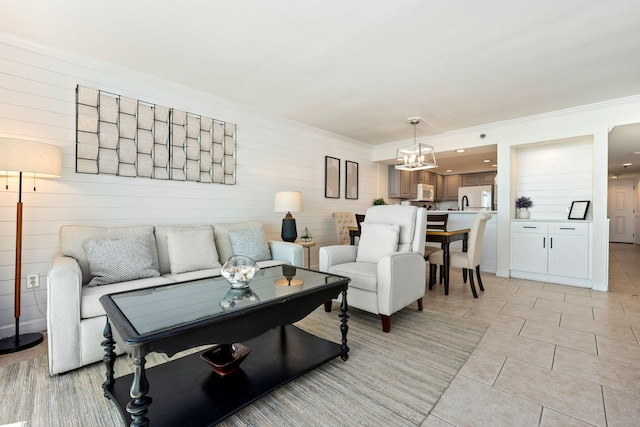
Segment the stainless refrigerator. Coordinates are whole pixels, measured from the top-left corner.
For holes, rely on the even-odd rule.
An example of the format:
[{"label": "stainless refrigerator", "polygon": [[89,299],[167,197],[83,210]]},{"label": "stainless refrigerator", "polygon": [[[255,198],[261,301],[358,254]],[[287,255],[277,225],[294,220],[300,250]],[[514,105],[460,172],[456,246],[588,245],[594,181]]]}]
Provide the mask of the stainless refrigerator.
[{"label": "stainless refrigerator", "polygon": [[493,185],[483,185],[479,186],[474,186],[458,187],[458,206],[459,210],[479,211],[480,210],[494,210],[494,196]]}]

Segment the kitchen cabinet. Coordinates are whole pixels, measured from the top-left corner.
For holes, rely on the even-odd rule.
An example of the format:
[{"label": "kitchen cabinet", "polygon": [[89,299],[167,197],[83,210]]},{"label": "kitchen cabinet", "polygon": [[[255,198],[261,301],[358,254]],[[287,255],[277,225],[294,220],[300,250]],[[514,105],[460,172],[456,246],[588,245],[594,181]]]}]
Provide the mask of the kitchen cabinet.
[{"label": "kitchen cabinet", "polygon": [[417,190],[418,176],[416,172],[397,170],[394,165],[388,165],[388,197],[403,198],[408,199],[417,197]]},{"label": "kitchen cabinet", "polygon": [[475,186],[480,185],[479,180],[479,174],[477,173],[470,173],[468,174],[463,174],[462,177],[462,186]]},{"label": "kitchen cabinet", "polygon": [[432,182],[434,182],[435,192],[435,201],[439,202],[443,201],[444,193],[444,178],[442,175],[438,174],[432,174]]},{"label": "kitchen cabinet", "polygon": [[511,272],[513,277],[518,277],[564,284],[590,287],[590,227],[589,223],[563,222],[543,222],[513,221],[511,229]]},{"label": "kitchen cabinet", "polygon": [[429,184],[433,185],[431,172],[429,172],[425,170],[421,170],[416,172],[417,174],[417,183],[428,184]]},{"label": "kitchen cabinet", "polygon": [[495,178],[497,174],[497,172],[493,171],[489,172],[484,172],[478,173],[480,185],[495,185]]},{"label": "kitchen cabinet", "polygon": [[462,183],[462,175],[457,174],[455,175],[448,175],[444,176],[444,182],[443,201],[458,201],[458,189]]},{"label": "kitchen cabinet", "polygon": [[491,185],[495,185],[495,180],[496,172],[491,171],[489,172],[484,172],[464,174],[462,176],[462,186],[468,186]]}]

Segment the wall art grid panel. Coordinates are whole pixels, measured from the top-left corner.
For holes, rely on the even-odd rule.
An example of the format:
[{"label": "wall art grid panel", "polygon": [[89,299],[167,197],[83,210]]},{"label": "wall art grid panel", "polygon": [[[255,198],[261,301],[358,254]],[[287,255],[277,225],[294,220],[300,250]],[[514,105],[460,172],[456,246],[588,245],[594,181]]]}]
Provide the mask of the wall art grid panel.
[{"label": "wall art grid panel", "polygon": [[76,172],[94,174],[109,174],[121,176],[210,183],[236,184],[236,125],[230,123],[89,88],[76,86]]}]

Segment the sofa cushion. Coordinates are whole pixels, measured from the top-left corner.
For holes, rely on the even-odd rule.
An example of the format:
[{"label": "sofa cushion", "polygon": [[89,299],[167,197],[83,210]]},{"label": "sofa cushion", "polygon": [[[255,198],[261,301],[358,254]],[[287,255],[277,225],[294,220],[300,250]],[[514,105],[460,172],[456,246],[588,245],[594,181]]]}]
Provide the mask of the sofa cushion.
[{"label": "sofa cushion", "polygon": [[271,253],[261,225],[253,225],[249,227],[235,230],[230,230],[228,234],[230,240],[234,255],[244,255],[256,261],[271,260]]},{"label": "sofa cushion", "polygon": [[99,301],[100,297],[107,294],[115,293],[134,290],[166,284],[174,283],[174,280],[164,277],[153,277],[151,278],[146,278],[93,287],[83,286],[81,291],[80,312],[81,319],[91,318],[105,315],[104,309]]},{"label": "sofa cushion", "polygon": [[156,277],[160,275],[157,269],[153,266],[152,245],[155,241],[151,233],[117,239],[85,239],[82,244],[87,253],[90,273],[93,277],[87,286],[95,286],[151,277]]},{"label": "sofa cushion", "polygon": [[215,246],[213,234],[213,228],[204,230],[172,231],[167,233],[168,252],[170,261],[170,269],[172,274],[176,274],[193,271],[217,268],[221,266]]},{"label": "sofa cushion", "polygon": [[[154,227],[148,225],[125,227],[101,227],[74,225],[63,225],[60,230],[60,255],[73,257],[78,263],[82,272],[82,282],[85,286],[91,279],[89,264],[86,251],[81,243],[88,239],[115,239],[145,234],[153,233]],[[159,269],[158,255],[154,241],[152,248],[153,265],[155,269]]]},{"label": "sofa cushion", "polygon": [[176,224],[174,225],[159,225],[155,226],[155,237],[157,246],[159,266],[159,272],[163,275],[171,272],[171,265],[169,255],[167,233],[171,232],[194,231],[211,230],[213,226],[204,224]]},{"label": "sofa cushion", "polygon": [[356,262],[366,262],[377,263],[383,257],[397,251],[398,247],[399,229],[401,228],[396,224],[389,224],[369,223],[365,222],[361,224],[361,234],[357,251]]},{"label": "sofa cushion", "polygon": [[259,221],[246,221],[248,222],[234,223],[217,223],[213,225],[216,245],[220,261],[223,265],[234,254],[230,238],[229,237],[229,231],[234,230],[240,230],[257,226],[262,227],[262,223]]},{"label": "sofa cushion", "polygon": [[331,267],[330,266],[329,273],[348,277],[352,280],[349,284],[349,288],[356,288],[372,292],[377,292],[378,275],[377,274],[377,263],[361,262],[348,262],[350,263],[338,264]]}]

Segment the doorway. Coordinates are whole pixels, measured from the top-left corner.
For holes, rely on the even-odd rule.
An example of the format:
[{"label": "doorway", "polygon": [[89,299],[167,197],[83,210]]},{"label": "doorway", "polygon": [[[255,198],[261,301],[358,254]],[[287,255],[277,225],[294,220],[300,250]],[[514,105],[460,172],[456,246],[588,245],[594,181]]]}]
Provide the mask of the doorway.
[{"label": "doorway", "polygon": [[609,241],[619,243],[634,243],[634,219],[635,194],[634,181],[630,179],[620,180],[609,180],[608,191],[607,215],[610,220],[609,227]]}]

